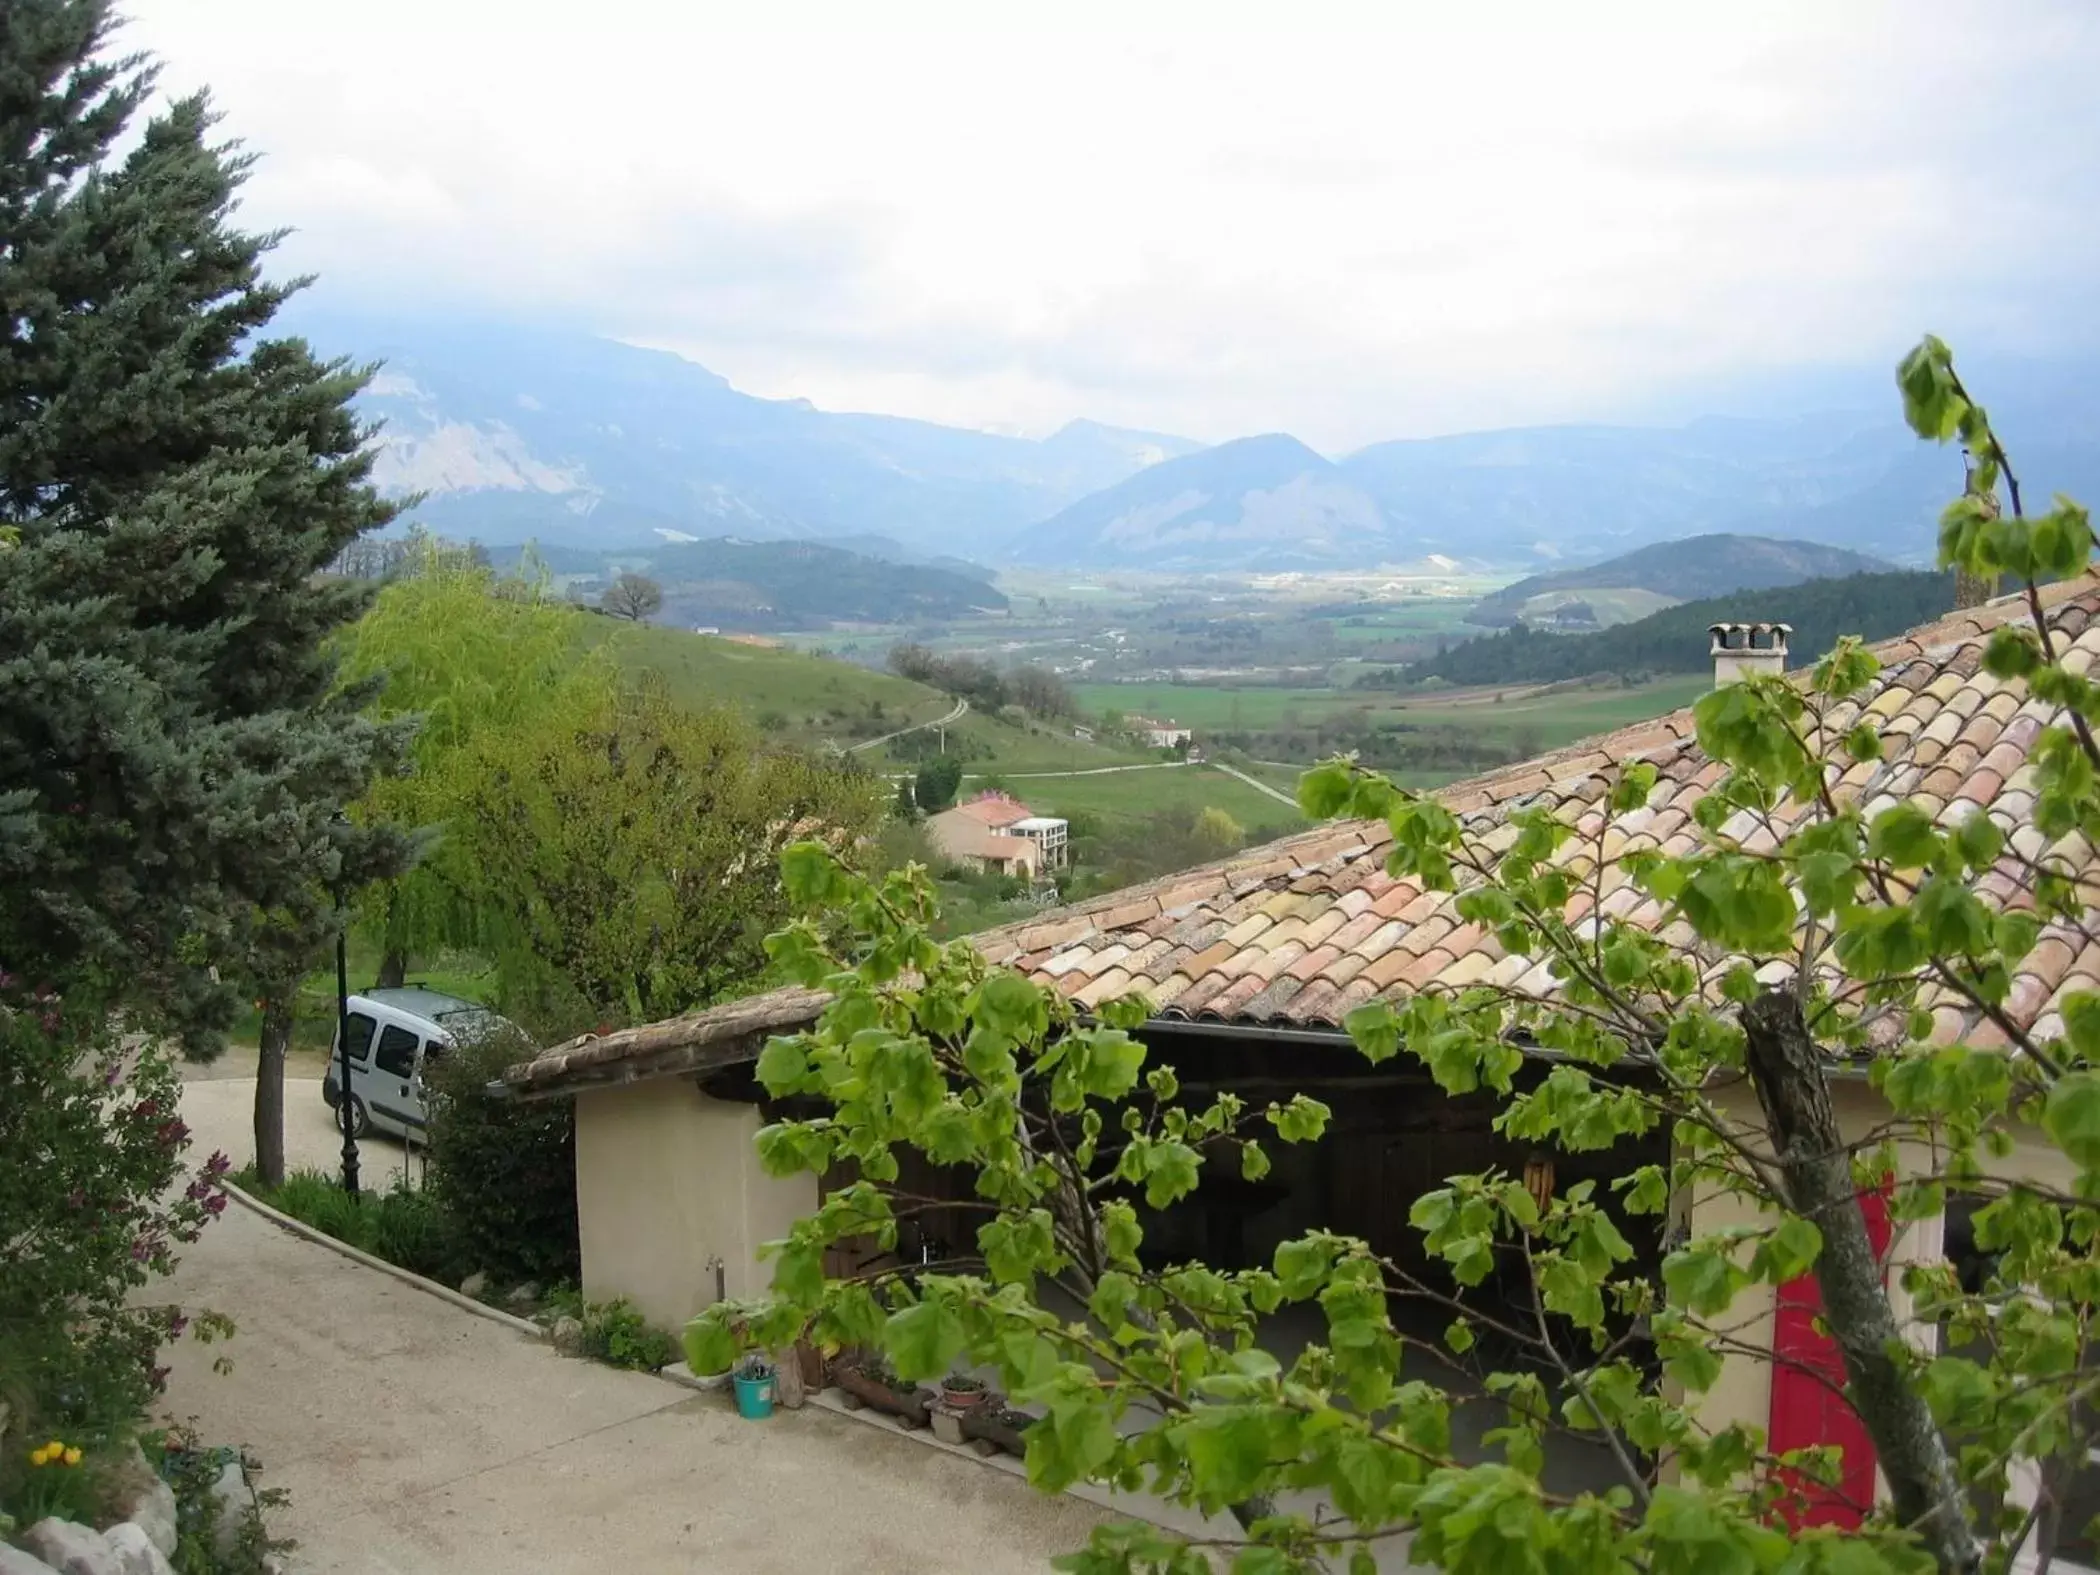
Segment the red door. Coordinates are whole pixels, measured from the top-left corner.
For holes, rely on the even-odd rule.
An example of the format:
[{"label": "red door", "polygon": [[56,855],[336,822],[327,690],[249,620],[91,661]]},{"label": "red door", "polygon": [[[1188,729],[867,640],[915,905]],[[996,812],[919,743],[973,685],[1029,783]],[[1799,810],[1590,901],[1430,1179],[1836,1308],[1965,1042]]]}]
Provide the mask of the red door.
[{"label": "red door", "polygon": [[[1874,1498],[1876,1455],[1862,1423],[1841,1392],[1846,1378],[1836,1342],[1813,1326],[1821,1310],[1820,1292],[1812,1273],[1787,1282],[1778,1288],[1772,1376],[1769,1447],[1775,1453],[1833,1443],[1843,1447],[1840,1483],[1835,1489],[1788,1474],[1787,1479],[1795,1497],[1782,1511],[1791,1528],[1830,1525],[1856,1529]],[[1891,1233],[1888,1215],[1888,1189],[1859,1196],[1870,1240],[1877,1257],[1886,1252]]]}]

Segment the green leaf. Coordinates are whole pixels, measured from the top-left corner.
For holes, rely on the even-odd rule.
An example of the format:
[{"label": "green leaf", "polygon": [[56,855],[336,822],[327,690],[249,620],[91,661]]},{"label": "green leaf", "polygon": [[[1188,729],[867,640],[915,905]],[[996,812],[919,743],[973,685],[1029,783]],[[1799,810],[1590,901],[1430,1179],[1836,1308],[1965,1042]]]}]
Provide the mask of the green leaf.
[{"label": "green leaf", "polygon": [[1721,1251],[1711,1243],[1695,1242],[1670,1254],[1663,1263],[1664,1282],[1670,1297],[1696,1315],[1706,1318],[1726,1310],[1749,1277]]},{"label": "green leaf", "polygon": [[1804,1218],[1789,1216],[1778,1223],[1753,1254],[1750,1271],[1755,1277],[1775,1285],[1795,1279],[1812,1268],[1821,1250],[1822,1234],[1814,1223]]},{"label": "green leaf", "polygon": [[1271,1166],[1269,1158],[1258,1142],[1251,1140],[1243,1140],[1240,1146],[1241,1167],[1243,1179],[1250,1182],[1258,1181],[1269,1173]]},{"label": "green leaf", "polygon": [[[774,1295],[784,1301],[807,1307],[815,1305],[822,1298],[825,1282],[822,1244],[809,1235],[793,1235],[781,1242],[767,1245],[778,1247],[778,1253],[771,1284]],[[806,1230],[808,1226],[798,1226],[798,1231]]]},{"label": "green leaf", "polygon": [[1147,1206],[1156,1210],[1166,1207],[1193,1192],[1197,1186],[1200,1157],[1194,1149],[1179,1141],[1169,1140],[1152,1144],[1145,1153],[1144,1172]]},{"label": "green leaf", "polygon": [[1476,1341],[1470,1322],[1462,1318],[1453,1321],[1447,1328],[1444,1334],[1444,1343],[1454,1353],[1463,1354],[1470,1350]]},{"label": "green leaf", "polygon": [[1972,872],[1980,873],[1996,862],[2004,846],[2003,835],[1987,812],[1978,810],[1965,818],[1955,832],[1955,846]]},{"label": "green leaf", "polygon": [[806,1043],[802,1036],[777,1036],[768,1040],[756,1063],[755,1076],[773,1098],[780,1098],[801,1089],[810,1072]]},{"label": "green leaf", "polygon": [[899,1377],[914,1383],[947,1375],[966,1342],[966,1331],[960,1317],[941,1299],[929,1298],[892,1313],[883,1330],[883,1345]]},{"label": "green leaf", "polygon": [[973,1018],[987,1029],[1010,1040],[1023,1041],[1035,1038],[1047,1027],[1048,1009],[1040,989],[1018,974],[1002,970],[987,976],[973,994],[970,1011]]},{"label": "green leaf", "polygon": [[1929,815],[1917,805],[1906,801],[1882,811],[1870,824],[1867,844],[1869,853],[1898,870],[1927,868],[1938,856],[1942,842]]},{"label": "green leaf", "polygon": [[704,1314],[686,1324],[682,1333],[682,1343],[688,1369],[697,1376],[709,1377],[726,1372],[733,1366],[739,1353],[736,1337],[721,1317]]},{"label": "green leaf", "polygon": [[1200,1409],[1191,1421],[1176,1428],[1199,1504],[1213,1512],[1249,1498],[1262,1484],[1272,1458],[1280,1462],[1294,1455],[1297,1427],[1291,1413],[1257,1406],[1217,1406]]},{"label": "green leaf", "polygon": [[1049,1413],[1027,1430],[1025,1460],[1029,1483],[1040,1491],[1056,1494],[1078,1481],[1090,1479],[1115,1455],[1119,1439],[1105,1400],[1090,1396],[1062,1398],[1052,1404]]},{"label": "green leaf", "polygon": [[1089,1310],[1098,1323],[1112,1333],[1127,1321],[1127,1312],[1137,1295],[1137,1283],[1133,1277],[1121,1271],[1110,1270],[1100,1277],[1088,1302]]},{"label": "green leaf", "polygon": [[2072,1161],[2083,1172],[2100,1171],[2100,1073],[2082,1069],[2062,1075],[2049,1091],[2043,1110],[2043,1127]]},{"label": "green leaf", "polygon": [[1326,1279],[1335,1258],[1339,1243],[1332,1237],[1317,1235],[1283,1241],[1275,1248],[1273,1260],[1274,1271],[1288,1300],[1301,1300],[1313,1294]]},{"label": "green leaf", "polygon": [[1331,1115],[1330,1108],[1320,1101],[1301,1093],[1294,1095],[1286,1106],[1269,1106],[1267,1117],[1281,1139],[1288,1143],[1315,1141],[1320,1138]]},{"label": "green leaf", "polygon": [[821,906],[833,895],[841,874],[836,858],[825,844],[815,841],[800,841],[786,846],[779,856],[783,886],[790,901],[798,907],[806,909]]}]

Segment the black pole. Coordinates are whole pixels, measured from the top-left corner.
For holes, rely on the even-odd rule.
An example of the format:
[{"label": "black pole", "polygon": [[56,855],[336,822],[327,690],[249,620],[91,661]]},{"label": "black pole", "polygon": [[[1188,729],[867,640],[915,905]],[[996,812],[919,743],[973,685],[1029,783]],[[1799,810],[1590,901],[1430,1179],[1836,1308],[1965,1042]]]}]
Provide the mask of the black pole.
[{"label": "black pole", "polygon": [[339,1109],[343,1135],[342,1158],[342,1182],[344,1190],[354,1198],[359,1192],[359,1166],[354,1124],[348,1021],[349,1017],[347,979],[346,920],[341,883],[339,879],[335,893],[338,930],[336,945],[336,965],[338,992],[338,1043],[341,1060]]}]

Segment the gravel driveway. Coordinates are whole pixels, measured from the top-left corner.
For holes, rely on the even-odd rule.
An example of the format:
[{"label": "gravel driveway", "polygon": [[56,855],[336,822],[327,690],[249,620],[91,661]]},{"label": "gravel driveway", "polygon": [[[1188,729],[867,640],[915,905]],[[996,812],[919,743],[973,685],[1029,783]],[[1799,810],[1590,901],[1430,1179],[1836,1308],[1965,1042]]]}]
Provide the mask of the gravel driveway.
[{"label": "gravel driveway", "polygon": [[[1011,1477],[816,1409],[745,1423],[726,1398],[556,1355],[543,1345],[282,1231],[236,1203],[188,1252],[172,1285],[183,1303],[230,1313],[241,1332],[225,1347],[177,1342],[166,1409],[215,1441],[243,1443],[264,1461],[263,1485],[290,1492],[272,1527],[299,1540],[293,1570],[509,1575],[517,1571],[889,1572],[1042,1570],[1051,1555],[1081,1546],[1101,1513],[1072,1498],[1044,1498]],[[185,1086],[185,1115],[202,1145],[246,1162],[252,1080],[214,1079]],[[288,1146],[292,1163],[332,1164],[335,1139],[313,1083],[287,1087]],[[398,1144],[368,1143],[365,1175],[376,1181],[401,1160]],[[210,1370],[222,1351],[236,1364],[228,1377]]]}]

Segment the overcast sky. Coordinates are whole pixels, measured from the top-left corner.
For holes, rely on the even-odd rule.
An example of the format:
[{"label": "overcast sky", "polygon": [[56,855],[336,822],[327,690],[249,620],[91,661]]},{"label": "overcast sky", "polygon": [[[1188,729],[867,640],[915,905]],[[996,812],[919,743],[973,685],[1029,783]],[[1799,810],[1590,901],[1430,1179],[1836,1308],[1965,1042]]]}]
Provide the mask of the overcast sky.
[{"label": "overcast sky", "polygon": [[682,351],[755,393],[1036,433],[1079,415],[1212,439],[1284,429],[1332,452],[1377,438],[1665,409],[1673,392],[1799,364],[1888,363],[1927,327],[1972,353],[2045,354],[2100,342],[2100,7],[2089,0],[1562,3],[1221,4],[973,4],[491,0],[129,0],[127,42],[163,56],[166,88],[212,87],[229,133],[262,155],[243,210],[250,225],[294,227],[282,266],[320,272],[320,304],[530,317]]}]

